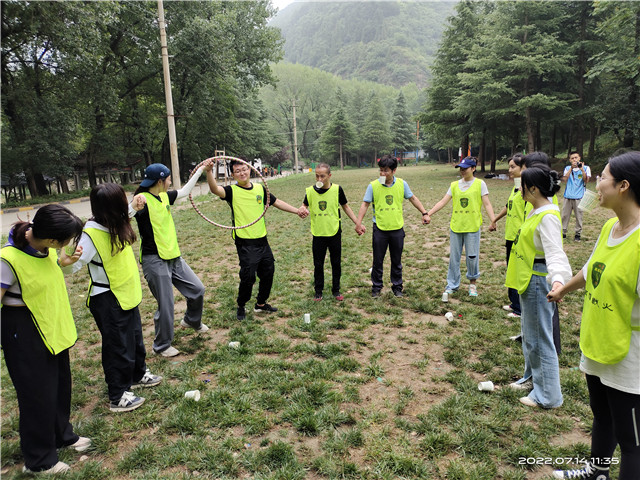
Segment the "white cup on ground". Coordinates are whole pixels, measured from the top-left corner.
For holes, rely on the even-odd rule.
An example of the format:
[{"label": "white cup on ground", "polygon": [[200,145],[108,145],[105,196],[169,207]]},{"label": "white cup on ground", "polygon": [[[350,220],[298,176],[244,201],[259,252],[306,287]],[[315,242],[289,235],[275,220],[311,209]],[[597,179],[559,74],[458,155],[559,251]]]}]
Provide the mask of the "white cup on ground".
[{"label": "white cup on ground", "polygon": [[200,390],[191,390],[193,391],[189,391],[185,392],[184,396],[185,398],[193,400],[197,402],[200,400],[201,395],[199,391]]},{"label": "white cup on ground", "polygon": [[240,342],[236,341],[232,341],[227,345],[231,348],[232,348],[236,349],[240,347]]},{"label": "white cup on ground", "polygon": [[585,190],[584,194],[578,205],[578,208],[585,212],[589,212],[595,209],[598,204],[598,195],[594,192],[590,190],[586,189]]},{"label": "white cup on ground", "polygon": [[311,320],[310,318],[310,314],[309,313],[305,313],[304,316],[304,323],[309,324],[310,324]]},{"label": "white cup on ground", "polygon": [[449,300],[449,294],[446,292],[445,291],[442,295],[442,302],[447,303]]},{"label": "white cup on ground", "polygon": [[494,390],[494,384],[490,381],[487,381],[483,382],[479,382],[478,385],[478,390],[481,391],[485,391],[490,392]]},{"label": "white cup on ground", "polygon": [[452,312],[448,312],[445,314],[445,318],[450,322],[454,320],[454,316]]}]

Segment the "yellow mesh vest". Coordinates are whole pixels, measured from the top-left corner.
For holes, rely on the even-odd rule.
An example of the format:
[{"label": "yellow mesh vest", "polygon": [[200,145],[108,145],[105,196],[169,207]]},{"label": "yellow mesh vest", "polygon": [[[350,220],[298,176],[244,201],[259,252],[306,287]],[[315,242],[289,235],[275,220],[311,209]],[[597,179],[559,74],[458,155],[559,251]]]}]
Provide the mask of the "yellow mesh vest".
[{"label": "yellow mesh vest", "polygon": [[383,186],[378,180],[371,182],[373,193],[373,202],[376,219],[376,224],[379,229],[384,231],[397,230],[403,227],[404,223],[403,216],[404,182],[401,178],[396,178],[394,185],[390,187]]},{"label": "yellow mesh vest", "polygon": [[148,192],[142,193],[146,198],[146,203],[149,213],[150,221],[154,235],[154,240],[158,250],[158,255],[164,260],[173,260],[181,255],[178,244],[176,231],[173,219],[170,210],[170,203],[166,192],[159,193],[160,201],[152,194]]},{"label": "yellow mesh vest", "polygon": [[481,181],[475,178],[470,187],[464,192],[460,191],[458,180],[451,183],[452,200],[453,206],[450,227],[453,232],[458,233],[462,233],[475,232],[479,230],[483,220],[481,210],[482,203],[481,194]]},{"label": "yellow mesh vest", "polygon": [[[243,188],[236,185],[232,185],[232,205],[234,222],[234,226],[241,226],[246,225],[254,221],[261,215],[264,210],[264,200],[265,190],[262,185],[257,185],[252,183],[252,187],[248,189]],[[232,236],[244,239],[255,239],[267,236],[266,223],[263,216],[260,220],[253,225],[244,229],[234,230]]]},{"label": "yellow mesh vest", "polygon": [[317,193],[313,186],[306,189],[306,193],[310,214],[312,235],[317,236],[331,237],[335,235],[340,227],[339,202],[339,185],[333,184],[325,193],[321,194]]}]

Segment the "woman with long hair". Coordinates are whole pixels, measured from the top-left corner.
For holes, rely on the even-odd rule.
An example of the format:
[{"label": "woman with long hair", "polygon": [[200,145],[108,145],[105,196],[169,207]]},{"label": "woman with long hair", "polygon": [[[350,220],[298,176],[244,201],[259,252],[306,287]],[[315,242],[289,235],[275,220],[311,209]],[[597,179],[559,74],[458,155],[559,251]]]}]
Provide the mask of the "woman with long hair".
[{"label": "woman with long hair", "polygon": [[507,271],[506,286],[517,290],[520,296],[521,313],[522,344],[525,361],[524,376],[509,387],[519,389],[532,389],[528,396],[519,399],[522,404],[533,407],[555,408],[560,406],[563,401],[560,384],[558,357],[553,338],[553,322],[554,306],[545,300],[551,286],[557,288],[567,282],[573,274],[566,255],[562,247],[561,224],[559,209],[549,200],[560,188],[559,175],[543,165],[527,168],[521,175],[521,193],[525,201],[531,203],[533,209],[528,215],[514,239]]},{"label": "woman with long hair", "polygon": [[[102,337],[102,364],[108,389],[109,407],[112,412],[126,412],[138,408],[146,399],[134,395],[131,389],[137,387],[151,387],[160,383],[162,377],[150,373],[145,364],[146,353],[142,335],[141,319],[138,306],[142,298],[142,292],[139,271],[131,245],[136,241],[136,235],[131,225],[130,217],[143,207],[145,199],[138,195],[129,206],[123,187],[114,183],[97,184],[91,191],[90,200],[93,217],[86,223],[79,244],[81,251],[79,261],[62,270],[66,273],[74,273],[87,264],[91,281],[87,303]],[[60,259],[65,259],[66,255],[62,250]]]},{"label": "woman with long hair", "polygon": [[[32,222],[16,222],[10,231],[8,241],[2,249],[0,267],[2,312],[1,342],[8,371],[16,390],[20,417],[19,423],[20,443],[25,463],[24,472],[62,473],[70,469],[69,465],[58,460],[57,448],[69,447],[82,452],[91,446],[90,438],[77,436],[70,422],[71,394],[71,378],[69,350],[76,342],[77,335],[63,275],[56,251],[71,243],[75,244],[82,233],[82,221],[62,205],[45,205],[37,210]],[[80,256],[77,252],[65,261],[74,262]]]},{"label": "woman with long hair", "polygon": [[609,478],[609,466],[619,460],[612,457],[617,444],[621,450],[619,480],[637,479],[640,471],[640,442],[637,435],[640,430],[640,151],[631,151],[611,158],[602,173],[601,180],[597,187],[600,205],[613,211],[616,216],[605,223],[590,258],[584,266],[564,287],[552,289],[548,301],[560,301],[567,293],[581,288],[585,289],[580,335],[581,358],[580,370],[585,372],[593,418],[590,461],[582,469],[554,471],[555,478],[566,479],[604,480]]}]

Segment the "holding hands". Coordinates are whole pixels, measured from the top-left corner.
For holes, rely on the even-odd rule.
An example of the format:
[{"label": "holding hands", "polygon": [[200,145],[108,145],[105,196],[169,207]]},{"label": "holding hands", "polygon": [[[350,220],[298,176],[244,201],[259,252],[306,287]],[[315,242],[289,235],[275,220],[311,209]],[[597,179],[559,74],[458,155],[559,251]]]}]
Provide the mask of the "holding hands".
[{"label": "holding hands", "polygon": [[300,218],[304,219],[305,218],[309,215],[309,211],[307,207],[304,204],[300,206],[297,212],[297,214]]},{"label": "holding hands", "polygon": [[146,204],[146,198],[143,194],[139,194],[135,196],[134,196],[131,203],[132,208],[136,211],[139,211],[143,209]]},{"label": "holding hands", "polygon": [[356,233],[360,236],[364,234],[366,232],[366,228],[363,224],[359,223],[361,224],[356,224],[355,229]]}]

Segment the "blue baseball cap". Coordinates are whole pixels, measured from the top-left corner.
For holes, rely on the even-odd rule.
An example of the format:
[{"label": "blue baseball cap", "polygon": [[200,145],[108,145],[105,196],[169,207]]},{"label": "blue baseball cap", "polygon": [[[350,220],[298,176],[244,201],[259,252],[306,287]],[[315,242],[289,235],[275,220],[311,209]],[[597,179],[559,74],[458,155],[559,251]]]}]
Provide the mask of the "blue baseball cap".
[{"label": "blue baseball cap", "polygon": [[171,173],[169,169],[164,165],[160,163],[155,163],[150,165],[145,169],[144,174],[144,178],[140,184],[141,187],[150,187],[154,184],[161,179],[166,179]]},{"label": "blue baseball cap", "polygon": [[459,164],[455,165],[455,168],[465,168],[474,167],[476,166],[476,162],[474,158],[472,157],[465,157]]}]

